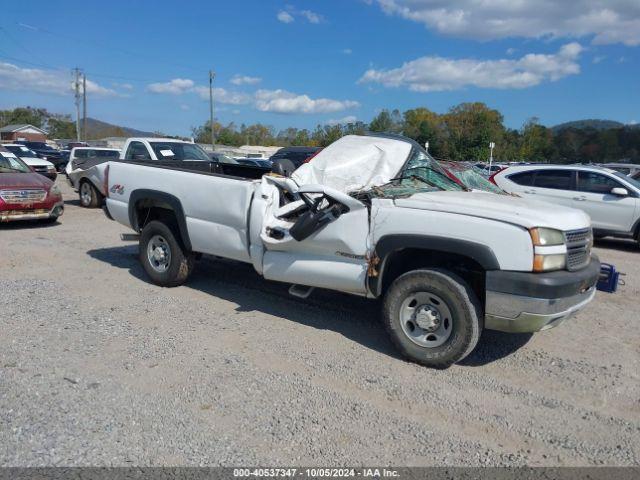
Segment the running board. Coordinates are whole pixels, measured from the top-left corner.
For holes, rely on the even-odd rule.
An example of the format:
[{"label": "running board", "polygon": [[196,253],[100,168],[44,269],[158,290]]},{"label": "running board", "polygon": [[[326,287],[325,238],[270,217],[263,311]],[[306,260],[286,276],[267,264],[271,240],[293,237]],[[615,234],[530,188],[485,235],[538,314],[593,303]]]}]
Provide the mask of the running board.
[{"label": "running board", "polygon": [[304,286],[300,285],[293,284],[289,289],[289,294],[298,298],[305,299],[309,297],[315,287]]},{"label": "running board", "polygon": [[132,233],[121,233],[120,237],[122,241],[139,241],[140,238],[140,234]]}]

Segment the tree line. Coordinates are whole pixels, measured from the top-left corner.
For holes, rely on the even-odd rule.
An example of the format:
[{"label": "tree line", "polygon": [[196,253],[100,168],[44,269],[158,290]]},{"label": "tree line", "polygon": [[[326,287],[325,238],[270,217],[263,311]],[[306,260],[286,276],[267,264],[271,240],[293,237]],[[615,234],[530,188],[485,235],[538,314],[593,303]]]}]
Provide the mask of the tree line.
[{"label": "tree line", "polygon": [[[493,153],[495,161],[510,162],[519,161],[563,163],[589,162],[594,163],[626,160],[640,164],[640,128],[620,125],[608,128],[594,127],[587,121],[582,125],[556,129],[545,127],[535,117],[528,119],[520,129],[506,128],[502,114],[481,102],[459,104],[442,115],[423,107],[411,109],[402,113],[398,110],[382,110],[367,124],[361,121],[335,125],[319,125],[313,130],[290,127],[277,131],[271,126],[260,124],[244,125],[214,123],[214,134],[217,143],[233,146],[248,144],[286,146],[304,145],[325,147],[346,134],[361,134],[365,132],[384,132],[401,134],[413,139],[422,145],[429,141],[429,152],[437,158],[458,161],[488,161],[490,153],[489,143],[494,142],[496,146]],[[211,142],[210,123],[191,129],[196,142],[207,144]]]},{"label": "tree line", "polygon": [[[277,131],[274,127],[258,123],[249,125],[230,123],[226,125],[214,121],[215,143],[233,146],[249,144],[271,146],[326,146],[347,134],[362,134],[366,132],[385,132],[401,134],[413,139],[422,145],[429,141],[429,152],[437,158],[454,160],[485,161],[489,159],[489,143],[495,141],[494,160],[504,162],[519,161],[564,163],[587,162],[597,163],[624,160],[640,164],[640,127],[626,126],[612,122],[593,121],[575,122],[565,127],[548,128],[540,124],[537,118],[528,119],[519,130],[505,127],[502,113],[482,103],[463,103],[442,114],[420,107],[401,112],[397,110],[382,110],[368,124],[361,121],[331,125],[319,125],[314,129],[287,128]],[[42,108],[23,107],[10,110],[0,110],[0,127],[9,124],[31,124],[48,131],[50,138],[75,138],[75,126],[70,116],[52,113]],[[207,144],[211,142],[210,123],[192,128],[193,137],[197,142]],[[110,132],[98,132],[104,136],[119,136],[115,126]]]}]

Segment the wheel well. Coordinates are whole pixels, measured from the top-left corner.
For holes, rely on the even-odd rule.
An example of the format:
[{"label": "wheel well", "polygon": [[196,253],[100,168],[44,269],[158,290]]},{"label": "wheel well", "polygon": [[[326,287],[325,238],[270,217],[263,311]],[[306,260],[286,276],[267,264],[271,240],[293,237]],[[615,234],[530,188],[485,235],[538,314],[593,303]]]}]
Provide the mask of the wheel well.
[{"label": "wheel well", "polygon": [[141,199],[136,202],[134,210],[135,216],[135,222],[134,229],[141,232],[148,223],[155,220],[160,221],[170,228],[184,249],[186,243],[185,239],[179,226],[177,213],[170,204],[154,199]]},{"label": "wheel well", "polygon": [[384,260],[380,274],[382,278],[381,293],[384,294],[395,280],[403,274],[413,270],[427,268],[436,268],[443,269],[453,272],[467,282],[474,292],[484,308],[485,300],[486,271],[478,262],[462,254],[415,248],[408,248],[391,252]]}]

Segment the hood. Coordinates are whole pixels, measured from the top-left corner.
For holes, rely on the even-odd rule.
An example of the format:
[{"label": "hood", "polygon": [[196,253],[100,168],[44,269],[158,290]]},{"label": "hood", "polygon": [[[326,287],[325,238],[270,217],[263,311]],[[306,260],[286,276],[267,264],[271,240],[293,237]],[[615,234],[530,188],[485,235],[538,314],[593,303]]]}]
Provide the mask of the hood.
[{"label": "hood", "polygon": [[399,207],[454,213],[500,221],[521,226],[525,228],[544,227],[566,231],[591,227],[590,217],[580,210],[548,203],[504,195],[500,195],[482,192],[464,192],[443,191],[435,192],[419,193],[407,198],[397,198],[394,203]]},{"label": "hood", "polygon": [[41,159],[42,158],[30,157],[21,157],[23,156],[19,157],[23,162],[30,166],[38,166],[55,167],[52,163],[47,160]]},{"label": "hood", "polygon": [[336,189],[342,192],[351,192],[388,183],[392,178],[396,177],[406,161],[413,147],[409,142],[392,138],[369,136],[347,135],[333,143],[324,149],[309,162],[302,165],[290,177],[300,186],[312,184],[318,184]]},{"label": "hood", "polygon": [[0,189],[14,189],[43,188],[48,191],[53,184],[53,182],[47,178],[37,173],[19,173],[0,173]]}]

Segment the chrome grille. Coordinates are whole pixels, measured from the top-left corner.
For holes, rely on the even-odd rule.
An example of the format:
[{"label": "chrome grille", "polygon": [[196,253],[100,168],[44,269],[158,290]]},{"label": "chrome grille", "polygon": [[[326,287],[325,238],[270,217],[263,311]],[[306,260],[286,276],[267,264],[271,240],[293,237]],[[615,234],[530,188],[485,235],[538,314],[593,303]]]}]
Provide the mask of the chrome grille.
[{"label": "chrome grille", "polygon": [[25,189],[23,190],[0,190],[0,198],[8,204],[19,204],[41,202],[45,200],[47,193],[44,189]]},{"label": "chrome grille", "polygon": [[565,232],[565,236],[567,249],[567,268],[570,272],[585,267],[589,262],[591,257],[592,235],[592,229],[586,229],[576,230]]}]

